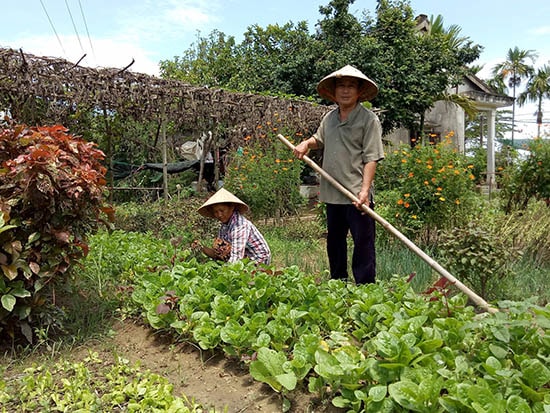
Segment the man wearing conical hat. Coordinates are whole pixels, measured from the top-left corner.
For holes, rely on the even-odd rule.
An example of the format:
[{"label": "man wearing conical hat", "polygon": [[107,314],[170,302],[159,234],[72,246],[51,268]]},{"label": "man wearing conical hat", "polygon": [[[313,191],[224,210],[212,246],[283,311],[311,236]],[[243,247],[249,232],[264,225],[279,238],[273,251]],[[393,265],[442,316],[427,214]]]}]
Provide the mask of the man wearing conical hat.
[{"label": "man wearing conical hat", "polygon": [[269,264],[271,260],[271,253],[268,244],[262,235],[252,222],[249,221],[243,214],[247,212],[249,208],[246,204],[228,190],[221,188],[204,203],[198,210],[201,215],[219,220],[222,223],[218,233],[218,237],[214,243],[213,248],[200,246],[201,250],[211,258],[235,262],[244,258],[248,258],[258,263]]},{"label": "man wearing conical hat", "polygon": [[375,220],[362,212],[361,205],[366,203],[373,209],[373,183],[377,162],[384,158],[381,124],[376,114],[364,107],[360,102],[371,100],[378,94],[377,84],[353,66],[348,65],[322,78],[317,87],[318,93],[324,98],[339,105],[324,116],[316,133],[296,146],[294,150],[295,155],[300,159],[311,149],[323,149],[323,169],[356,196],[360,202],[353,203],[326,180],[321,180],[319,201],[326,203],[327,227],[327,252],[329,260],[331,278],[340,279],[348,279],[347,262],[347,233],[351,233],[354,243],[352,259],[352,273],[357,284],[374,282],[376,273],[375,246]]}]

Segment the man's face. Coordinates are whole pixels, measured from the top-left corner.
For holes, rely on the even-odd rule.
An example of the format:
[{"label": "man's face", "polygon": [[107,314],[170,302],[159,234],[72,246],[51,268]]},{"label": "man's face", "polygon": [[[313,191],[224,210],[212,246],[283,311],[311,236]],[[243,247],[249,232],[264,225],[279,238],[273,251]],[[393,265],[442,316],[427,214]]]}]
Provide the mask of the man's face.
[{"label": "man's face", "polygon": [[212,207],[212,212],[215,218],[217,219],[224,224],[228,222],[232,215],[234,211],[235,206],[232,204],[217,204]]},{"label": "man's face", "polygon": [[357,78],[349,77],[344,77],[335,79],[335,97],[338,104],[343,105],[354,105],[358,101],[359,97],[359,81]]}]

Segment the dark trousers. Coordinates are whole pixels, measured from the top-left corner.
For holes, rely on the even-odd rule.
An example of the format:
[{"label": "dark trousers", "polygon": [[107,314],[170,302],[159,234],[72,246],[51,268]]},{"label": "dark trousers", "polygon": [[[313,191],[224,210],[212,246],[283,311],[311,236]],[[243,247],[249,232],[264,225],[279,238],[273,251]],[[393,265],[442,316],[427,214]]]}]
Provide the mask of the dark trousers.
[{"label": "dark trousers", "polygon": [[354,244],[352,258],[352,273],[357,284],[374,283],[376,271],[375,242],[375,223],[374,219],[358,210],[354,205],[348,204],[343,205],[335,204],[326,204],[327,222],[327,251],[329,262],[331,279],[348,279],[347,264],[347,233],[351,232]]}]

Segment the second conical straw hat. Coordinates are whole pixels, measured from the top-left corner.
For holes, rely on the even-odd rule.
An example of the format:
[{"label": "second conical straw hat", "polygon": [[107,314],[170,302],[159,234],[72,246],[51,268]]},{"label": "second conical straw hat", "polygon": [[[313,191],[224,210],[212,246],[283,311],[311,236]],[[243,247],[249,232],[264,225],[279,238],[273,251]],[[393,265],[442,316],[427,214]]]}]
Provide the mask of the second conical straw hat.
[{"label": "second conical straw hat", "polygon": [[206,217],[214,218],[211,207],[217,204],[226,203],[231,203],[235,205],[237,209],[240,213],[246,213],[249,209],[248,205],[242,201],[232,193],[225,189],[221,188],[213,195],[198,209],[198,213]]}]

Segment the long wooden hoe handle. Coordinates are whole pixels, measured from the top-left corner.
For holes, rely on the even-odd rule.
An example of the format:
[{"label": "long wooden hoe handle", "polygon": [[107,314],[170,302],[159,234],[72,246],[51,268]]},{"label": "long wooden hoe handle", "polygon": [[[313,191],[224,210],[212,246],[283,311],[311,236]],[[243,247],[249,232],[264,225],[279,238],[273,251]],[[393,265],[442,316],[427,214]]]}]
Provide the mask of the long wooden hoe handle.
[{"label": "long wooden hoe handle", "polygon": [[[383,218],[366,205],[361,205],[362,210],[370,216],[396,237],[404,243],[407,247],[421,258],[436,271],[469,297],[476,305],[491,313],[499,312],[498,310],[491,306],[483,299],[457,279],[433,259],[424,252],[409,239]],[[354,202],[358,202],[358,198],[315,163],[312,159],[306,155],[302,158],[305,162],[342,193]],[[277,138],[293,151],[295,146],[282,135],[278,133]]]}]

